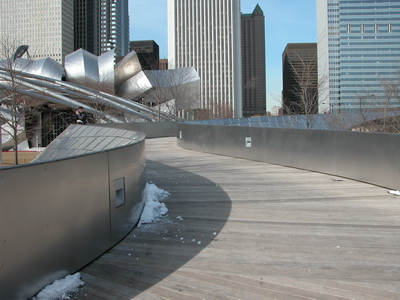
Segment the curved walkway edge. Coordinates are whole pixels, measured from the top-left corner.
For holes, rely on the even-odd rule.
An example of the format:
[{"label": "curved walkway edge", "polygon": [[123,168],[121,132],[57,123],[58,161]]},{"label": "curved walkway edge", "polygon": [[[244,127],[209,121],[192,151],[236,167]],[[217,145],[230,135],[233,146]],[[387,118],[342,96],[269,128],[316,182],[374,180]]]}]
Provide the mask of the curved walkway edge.
[{"label": "curved walkway edge", "polygon": [[247,299],[400,299],[400,199],[388,193],[386,189],[334,176],[247,160],[195,152],[178,148],[174,138],[146,140],[147,164],[147,180],[170,192],[172,196],[165,201],[169,211],[168,217],[161,222],[135,229],[122,241],[98,259],[80,271],[86,284],[73,299]]}]

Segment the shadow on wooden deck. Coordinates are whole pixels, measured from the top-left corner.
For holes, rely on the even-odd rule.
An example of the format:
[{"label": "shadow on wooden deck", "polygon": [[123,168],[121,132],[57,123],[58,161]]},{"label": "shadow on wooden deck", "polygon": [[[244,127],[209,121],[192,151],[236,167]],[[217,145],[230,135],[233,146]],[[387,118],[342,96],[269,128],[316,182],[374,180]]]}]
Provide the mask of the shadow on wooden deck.
[{"label": "shadow on wooden deck", "polygon": [[[135,228],[125,239],[81,271],[85,282],[84,288],[73,299],[128,299],[133,298],[166,278],[172,273],[187,263],[213,241],[218,241],[218,234],[226,223],[231,211],[231,202],[228,196],[218,184],[208,179],[184,170],[153,161],[147,161],[147,174],[148,182],[154,182],[160,188],[166,189],[172,196],[165,201],[169,211],[168,215],[156,223],[144,225],[139,228]],[[162,292],[169,298],[180,297],[179,293],[166,290]]]}]

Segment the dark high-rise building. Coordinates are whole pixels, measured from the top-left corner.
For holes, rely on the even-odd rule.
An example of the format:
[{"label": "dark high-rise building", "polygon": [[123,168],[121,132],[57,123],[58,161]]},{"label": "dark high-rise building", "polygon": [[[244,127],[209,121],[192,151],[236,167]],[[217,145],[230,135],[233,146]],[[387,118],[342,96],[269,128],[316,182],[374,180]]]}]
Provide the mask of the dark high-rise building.
[{"label": "dark high-rise building", "polygon": [[168,70],[168,59],[160,59],[159,62],[159,69],[162,70]]},{"label": "dark high-rise building", "polygon": [[101,55],[100,30],[100,3],[97,1],[79,0],[75,0],[74,28],[75,34],[74,45],[74,49],[78,49],[82,48],[96,55]]},{"label": "dark high-rise building", "polygon": [[151,40],[146,40],[144,41],[131,41],[130,44],[130,51],[135,51],[137,54],[142,67],[145,70],[158,70],[159,68],[159,46],[155,41]]},{"label": "dark high-rise building", "polygon": [[129,25],[128,0],[75,0],[74,26],[75,38],[74,49],[82,48],[96,55],[100,55],[114,48],[116,56],[124,56],[128,54],[129,46]]},{"label": "dark high-rise building", "polygon": [[317,52],[317,43],[288,43],[282,55],[283,71],[283,86],[282,97],[284,114],[314,114],[318,112],[318,75]]},{"label": "dark high-rise building", "polygon": [[252,14],[242,14],[241,19],[241,31],[242,39],[241,43],[242,53],[242,83],[243,89],[242,93],[243,105],[243,117],[249,117],[255,115],[264,115],[266,111],[266,84],[265,41],[265,22],[264,13],[258,4]]}]

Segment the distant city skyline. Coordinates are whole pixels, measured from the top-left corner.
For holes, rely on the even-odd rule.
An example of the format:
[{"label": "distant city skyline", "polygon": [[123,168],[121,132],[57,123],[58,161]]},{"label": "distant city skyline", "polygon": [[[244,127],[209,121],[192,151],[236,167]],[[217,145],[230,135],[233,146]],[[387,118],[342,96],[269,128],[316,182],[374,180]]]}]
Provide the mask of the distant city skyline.
[{"label": "distant city skyline", "polygon": [[[281,106],[280,102],[282,87],[282,54],[285,48],[288,43],[303,43],[316,42],[316,5],[315,1],[284,0],[280,1],[256,0],[241,0],[241,13],[251,13],[258,3],[264,12],[265,17],[267,73],[267,110],[270,111],[272,106]],[[129,0],[130,26],[130,40],[154,40],[160,47],[160,58],[168,58],[167,10],[167,0],[148,0],[145,2],[137,0]]]}]

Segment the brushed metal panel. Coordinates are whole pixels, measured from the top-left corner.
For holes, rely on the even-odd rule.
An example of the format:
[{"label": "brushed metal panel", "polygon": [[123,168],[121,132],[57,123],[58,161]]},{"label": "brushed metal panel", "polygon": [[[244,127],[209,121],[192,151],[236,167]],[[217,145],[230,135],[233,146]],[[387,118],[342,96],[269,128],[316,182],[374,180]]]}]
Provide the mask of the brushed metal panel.
[{"label": "brushed metal panel", "polygon": [[[145,164],[144,145],[144,134],[122,130],[78,126],[74,125],[65,132],[67,138],[61,143],[56,140],[54,145],[74,146],[73,140],[80,139],[81,135],[100,135],[99,140],[102,141],[105,133],[113,133],[117,135],[111,143],[113,148],[75,157],[60,159],[60,155],[50,151],[49,159],[54,156],[61,160],[41,162],[0,169],[0,188],[2,195],[0,202],[0,275],[0,299],[27,299],[55,280],[75,272],[107,250],[129,232],[138,221],[142,208],[141,193],[145,186],[144,171]],[[125,204],[116,208],[115,197],[110,191],[118,178],[124,178],[126,199]],[[73,155],[77,149],[67,148],[61,157]],[[125,145],[128,139],[131,144],[117,148],[122,139]],[[89,152],[94,149],[80,149]],[[120,133],[125,139],[118,137]]]},{"label": "brushed metal panel", "polygon": [[124,123],[118,123],[96,124],[96,126],[102,126],[136,131],[144,133],[147,138],[168,137],[177,136],[177,122],[168,121],[170,122],[146,122]]},{"label": "brushed metal panel", "polygon": [[115,90],[114,85],[115,87],[114,70],[114,59],[115,49],[113,49],[98,57],[99,78],[100,86],[97,88],[103,92],[113,95],[115,94]]},{"label": "brushed metal panel", "polygon": [[149,80],[143,71],[139,72],[133,76],[122,82],[120,84],[118,91],[118,95],[123,98],[129,99],[133,99],[142,95],[148,92],[154,88],[154,87]]},{"label": "brushed metal panel", "polygon": [[400,173],[399,168],[400,136],[397,134],[371,133],[359,132],[337,132],[336,160],[339,173],[346,177],[353,178],[363,181],[400,190]]},{"label": "brushed metal panel", "polygon": [[196,70],[192,68],[185,68],[165,70],[145,70],[143,71],[150,83],[155,88],[146,93],[143,94],[143,104],[149,105],[151,103],[162,103],[174,99],[177,109],[194,109],[200,107],[199,94],[200,96],[200,78]]},{"label": "brushed metal panel", "polygon": [[[145,176],[144,171],[146,160],[144,152],[145,144],[144,140],[133,145],[117,149],[111,152],[109,158],[110,205],[111,243],[114,244],[123,238],[138,222],[144,203],[142,202],[141,195],[145,185]],[[125,203],[117,207],[116,203],[115,184],[115,179],[124,178],[125,184]]]},{"label": "brushed metal panel", "polygon": [[29,74],[34,74],[38,75],[57,80],[61,80],[64,72],[64,69],[62,65],[50,58],[42,58],[44,59],[34,60],[28,60],[28,63],[25,69],[21,69],[22,72],[25,72]]},{"label": "brushed metal panel", "polygon": [[0,188],[2,195],[0,203],[0,237],[1,241],[0,254],[1,275],[0,286],[0,299],[27,299],[51,282],[75,271],[101,254],[110,247],[108,180],[108,153],[97,154],[60,161],[6,169],[0,171]]},{"label": "brushed metal panel", "polygon": [[[326,173],[349,178],[374,184],[394,189],[400,189],[400,172],[399,168],[400,138],[398,134],[382,133],[373,133],[346,131],[293,129],[251,127],[187,124],[179,123],[177,131],[177,146],[187,149],[254,160]],[[246,137],[252,137],[252,147],[246,147],[245,142]]]},{"label": "brushed metal panel", "polygon": [[115,67],[114,73],[115,79],[115,85],[118,85],[117,86],[133,77],[135,75],[141,72],[142,68],[138,57],[136,51],[132,51],[122,59]]},{"label": "brushed metal panel", "polygon": [[134,143],[135,142],[144,139],[144,134],[120,129],[116,129],[104,127],[92,126],[70,125],[67,129],[60,134],[45,150],[36,157],[34,161],[46,161],[52,159],[59,159],[97,151],[106,150]]},{"label": "brushed metal panel", "polygon": [[98,89],[100,84],[99,77],[99,68],[97,58],[97,56],[83,49],[80,49],[66,56],[64,66],[65,66],[66,80],[69,82],[85,86],[85,87],[96,88]]},{"label": "brushed metal panel", "polygon": [[178,140],[178,146],[186,149],[199,151],[202,152],[207,152],[216,154],[215,145],[216,144],[215,137],[215,131],[211,125],[200,125],[178,124],[178,136],[182,135],[182,138]]}]

